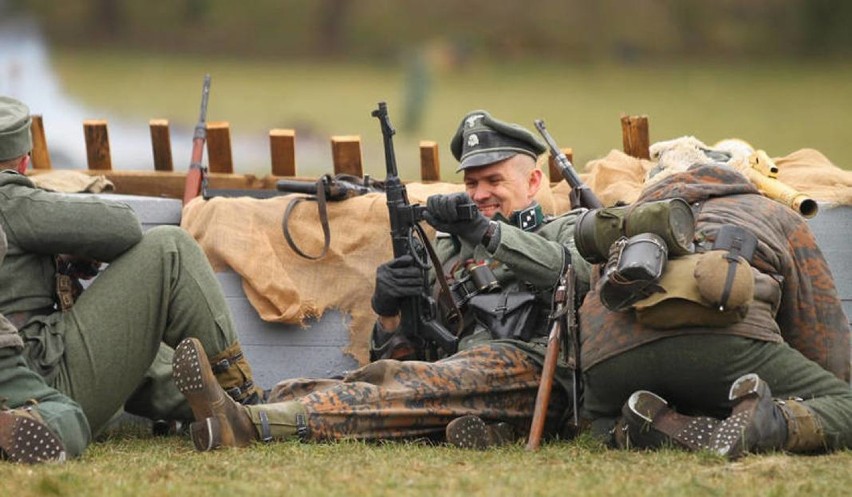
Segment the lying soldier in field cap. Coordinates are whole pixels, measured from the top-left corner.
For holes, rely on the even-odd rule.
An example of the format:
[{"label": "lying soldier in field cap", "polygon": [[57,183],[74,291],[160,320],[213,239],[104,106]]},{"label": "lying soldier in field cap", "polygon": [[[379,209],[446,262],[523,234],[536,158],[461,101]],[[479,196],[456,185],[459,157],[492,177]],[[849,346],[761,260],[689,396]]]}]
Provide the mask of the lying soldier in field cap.
[{"label": "lying soldier in field cap", "polygon": [[[8,240],[8,251],[0,273],[0,311],[19,332],[0,334],[0,394],[12,414],[0,410],[0,446],[7,456],[24,460],[60,459],[60,452],[72,457],[81,454],[91,440],[120,409],[155,420],[189,420],[193,416],[185,399],[173,384],[171,370],[172,347],[188,336],[199,338],[211,355],[210,362],[217,364],[216,381],[240,402],[259,402],[262,393],[252,382],[252,372],[241,351],[227,306],[211,267],[195,241],[179,227],[156,227],[143,235],[138,219],[128,206],[107,200],[64,195],[40,190],[25,176],[32,148],[29,109],[18,100],[0,96],[0,221]],[[50,430],[65,449],[48,451],[45,457],[29,457],[7,447],[8,434],[20,432],[26,438],[29,432],[17,430],[22,408]],[[73,292],[77,277],[92,278],[103,261],[110,264],[79,297]],[[28,442],[35,444],[47,439],[36,429]]]},{"label": "lying soldier in field cap", "polygon": [[[451,149],[464,176],[465,193],[429,196],[426,220],[440,233],[435,247],[458,291],[466,319],[457,353],[433,362],[412,359],[428,355],[400,329],[400,301],[422,292],[421,274],[410,255],[397,258],[378,267],[372,305],[378,317],[372,340],[374,362],[335,380],[302,379],[280,382],[270,398],[279,402],[258,406],[241,406],[228,400],[213,379],[202,346],[197,340],[187,340],[178,347],[174,361],[175,380],[189,400],[198,421],[192,425],[192,437],[198,450],[208,450],[223,446],[245,446],[253,441],[295,438],[314,441],[350,438],[366,440],[427,437],[450,442],[458,446],[480,448],[524,437],[529,430],[545,352],[548,317],[554,289],[570,257],[585,290],[590,266],[576,254],[572,234],[578,211],[547,219],[534,198],[545,179],[535,160],[546,148],[525,128],[496,119],[482,109],[465,115],[451,141]],[[566,364],[560,364],[547,419],[547,434],[559,434],[571,410],[572,375]],[[472,270],[492,275],[493,283],[484,288],[465,286]],[[460,219],[456,206],[473,202],[478,209],[473,219]],[[503,305],[511,315],[527,317],[501,327],[505,314],[494,309]]]}]

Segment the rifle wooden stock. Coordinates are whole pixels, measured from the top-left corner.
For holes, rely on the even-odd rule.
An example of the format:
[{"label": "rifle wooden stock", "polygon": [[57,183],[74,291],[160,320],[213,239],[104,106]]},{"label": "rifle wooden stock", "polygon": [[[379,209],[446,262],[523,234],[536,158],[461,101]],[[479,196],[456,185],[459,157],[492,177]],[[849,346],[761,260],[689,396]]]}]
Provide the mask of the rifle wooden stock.
[{"label": "rifle wooden stock", "polygon": [[201,104],[200,117],[195,129],[193,139],[193,145],[190,164],[186,179],[183,200],[183,204],[185,205],[194,198],[198,196],[201,192],[204,179],[204,168],[202,164],[204,146],[206,141],[206,120],[207,106],[211,79],[208,73],[204,79],[202,91],[202,99]]},{"label": "rifle wooden stock", "polygon": [[763,150],[757,150],[749,159],[749,166],[744,171],[749,180],[753,183],[762,194],[791,208],[806,218],[813,218],[818,212],[818,202],[777,179],[778,168]]},{"label": "rifle wooden stock", "polygon": [[[569,330],[572,326],[574,316],[573,311],[574,300],[573,296],[574,284],[573,266],[569,263],[554,297],[556,303],[553,322],[550,330],[541,379],[538,388],[528,442],[526,446],[526,450],[533,451],[539,450],[544,428],[559,356],[564,332],[563,327],[565,323],[563,317],[567,316]],[[575,390],[574,401],[577,402],[578,395]],[[578,407],[575,403],[575,414]]]}]

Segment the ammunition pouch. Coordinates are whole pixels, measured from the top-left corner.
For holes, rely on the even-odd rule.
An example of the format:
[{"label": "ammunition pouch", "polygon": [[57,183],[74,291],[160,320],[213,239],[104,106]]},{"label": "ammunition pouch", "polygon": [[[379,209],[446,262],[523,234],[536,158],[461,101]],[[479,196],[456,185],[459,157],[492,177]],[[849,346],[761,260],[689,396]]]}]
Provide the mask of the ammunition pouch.
[{"label": "ammunition pouch", "polygon": [[608,309],[619,312],[628,309],[637,301],[662,290],[657,283],[666,265],[668,252],[666,244],[661,237],[652,233],[644,233],[628,238],[622,237],[613,244],[610,251],[610,258],[605,269],[600,292],[601,301]]},{"label": "ammunition pouch", "polygon": [[695,230],[694,214],[689,204],[681,199],[675,198],[660,201],[643,203],[629,206],[602,208],[587,211],[579,217],[575,226],[574,239],[578,251],[582,257],[592,264],[607,262],[610,246],[622,236],[629,237],[644,233],[653,233],[663,240],[671,257],[692,253]]},{"label": "ammunition pouch", "polygon": [[535,311],[535,296],[529,292],[504,292],[500,293],[478,294],[470,299],[468,305],[478,323],[490,331],[492,338],[513,339],[527,341],[534,337],[538,315]]}]

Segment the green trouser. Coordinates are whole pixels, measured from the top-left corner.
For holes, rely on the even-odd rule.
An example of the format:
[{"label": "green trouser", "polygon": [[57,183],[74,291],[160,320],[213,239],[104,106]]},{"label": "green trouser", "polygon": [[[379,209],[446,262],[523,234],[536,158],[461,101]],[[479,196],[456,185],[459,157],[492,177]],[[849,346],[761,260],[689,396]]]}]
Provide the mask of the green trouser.
[{"label": "green trouser", "polygon": [[123,405],[128,412],[153,419],[192,419],[191,409],[171,380],[171,349],[186,337],[198,337],[209,355],[216,355],[237,340],[230,314],[216,277],[200,247],[185,231],[176,227],[157,227],[147,232],[142,241],[109,265],[83,293],[70,311],[51,315],[29,324],[22,331],[28,365],[45,378],[48,384],[77,401],[82,407],[94,433],[98,433]]},{"label": "green trouser", "polygon": [[44,379],[29,368],[20,352],[12,348],[1,348],[0,353],[0,397],[9,408],[21,407],[31,400],[37,401],[36,409],[50,428],[60,436],[64,443],[67,455],[71,457],[79,456],[87,446],[91,438],[91,433],[88,422],[81,407],[77,403],[45,383]]},{"label": "green trouser", "polygon": [[592,431],[602,436],[611,428],[627,398],[636,390],[648,390],[661,396],[680,412],[687,414],[702,414],[724,419],[730,414],[732,403],[727,399],[731,383],[744,374],[755,373],[769,385],[774,397],[779,399],[800,398],[818,417],[826,437],[826,446],[831,449],[852,448],[852,389],[849,384],[839,379],[786,344],[761,341],[730,335],[694,335],[666,338],[643,345],[596,365],[584,372],[585,388],[584,417],[592,420]]}]

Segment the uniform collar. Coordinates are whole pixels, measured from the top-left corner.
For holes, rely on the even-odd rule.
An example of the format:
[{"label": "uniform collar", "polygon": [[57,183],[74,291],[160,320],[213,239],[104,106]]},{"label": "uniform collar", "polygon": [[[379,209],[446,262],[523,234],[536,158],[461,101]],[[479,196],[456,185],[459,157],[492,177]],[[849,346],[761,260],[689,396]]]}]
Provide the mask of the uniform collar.
[{"label": "uniform collar", "polygon": [[508,219],[499,212],[493,216],[493,220],[505,223],[519,228],[524,231],[533,231],[543,224],[545,218],[541,207],[539,203],[535,201],[525,209],[513,211]]}]

